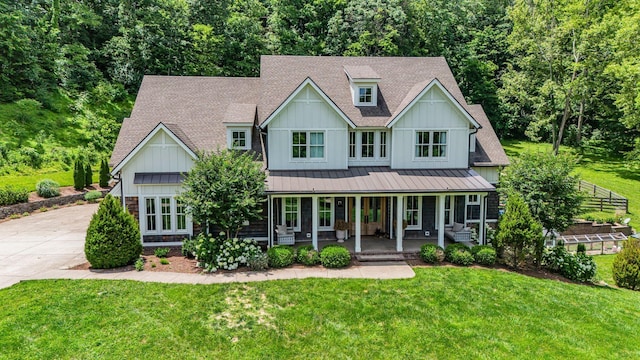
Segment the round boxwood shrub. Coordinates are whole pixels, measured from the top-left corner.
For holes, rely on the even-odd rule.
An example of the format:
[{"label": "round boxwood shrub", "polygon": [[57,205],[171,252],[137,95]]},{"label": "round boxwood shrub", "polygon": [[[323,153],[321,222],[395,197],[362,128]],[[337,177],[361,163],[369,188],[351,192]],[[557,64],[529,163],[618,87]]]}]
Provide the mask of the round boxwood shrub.
[{"label": "round boxwood shrub", "polygon": [[96,214],[93,215],[87,231],[85,246],[85,256],[93,268],[112,268],[132,264],[138,259],[142,253],[142,245],[140,239],[140,233],[138,225],[134,217],[123,209],[119,201],[114,197],[108,195],[101,203]]},{"label": "round boxwood shrub", "polygon": [[344,246],[336,245],[328,245],[321,250],[320,257],[321,263],[324,267],[331,268],[339,268],[348,266],[351,260],[351,256],[348,250]]},{"label": "round boxwood shrub", "polygon": [[471,247],[470,251],[474,256],[479,252],[484,249],[493,249],[493,247],[489,245],[477,245],[472,247]]},{"label": "round boxwood shrub", "polygon": [[38,195],[45,198],[50,198],[55,197],[60,195],[59,187],[60,187],[59,183],[53,180],[49,179],[43,179],[36,184],[36,190]]},{"label": "round boxwood shrub", "polygon": [[640,240],[631,237],[623,243],[623,248],[616,256],[613,262],[612,269],[613,277],[617,286],[634,290],[640,290]]},{"label": "round boxwood shrub", "polygon": [[433,244],[425,244],[421,246],[420,253],[420,258],[427,263],[433,264],[441,262],[444,258],[444,250],[440,246]]},{"label": "round boxwood shrub", "polygon": [[[496,250],[490,247],[485,247],[475,253],[474,258],[475,256],[475,261],[479,264],[483,265],[488,266],[494,265],[496,260]],[[474,248],[472,250],[476,248],[474,246]]]},{"label": "round boxwood shrub", "polygon": [[281,268],[289,266],[294,263],[294,251],[292,247],[288,246],[281,245],[277,245],[267,250],[268,262],[269,267],[276,268]]},{"label": "round boxwood shrub", "polygon": [[452,252],[450,256],[451,258],[451,263],[463,266],[467,266],[471,265],[474,261],[474,257],[472,253],[469,251],[462,249],[456,249],[456,250]]},{"label": "round boxwood shrub", "polygon": [[301,247],[297,249],[296,261],[304,265],[311,266],[316,265],[320,263],[320,256],[319,252],[314,249],[312,245],[307,245]]},{"label": "round boxwood shrub", "polygon": [[[469,247],[461,243],[455,243],[447,246],[444,251],[445,259],[446,261],[453,262],[453,258],[452,257],[453,253],[460,251],[458,250],[468,252],[470,251]],[[472,257],[473,259],[473,256],[471,253]]]}]

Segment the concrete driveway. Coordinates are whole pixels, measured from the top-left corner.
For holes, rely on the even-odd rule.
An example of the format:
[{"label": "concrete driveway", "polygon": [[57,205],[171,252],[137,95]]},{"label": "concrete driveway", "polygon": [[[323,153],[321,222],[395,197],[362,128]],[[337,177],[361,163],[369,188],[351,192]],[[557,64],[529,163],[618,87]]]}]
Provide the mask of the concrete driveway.
[{"label": "concrete driveway", "polygon": [[0,223],[0,289],[14,284],[20,281],[38,277],[38,275],[48,271],[68,267],[85,262],[84,249],[84,242],[87,228],[92,215],[96,212],[98,204],[88,204],[86,205],[72,206],[35,214],[29,216]]}]

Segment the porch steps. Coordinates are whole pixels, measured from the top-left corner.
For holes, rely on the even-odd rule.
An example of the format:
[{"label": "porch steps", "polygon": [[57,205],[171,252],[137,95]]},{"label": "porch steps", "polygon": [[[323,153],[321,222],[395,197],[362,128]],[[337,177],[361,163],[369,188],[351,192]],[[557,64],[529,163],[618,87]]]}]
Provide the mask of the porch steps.
[{"label": "porch steps", "polygon": [[403,261],[406,259],[402,253],[391,253],[389,254],[359,254],[355,256],[358,261],[363,262],[373,262],[394,261]]}]

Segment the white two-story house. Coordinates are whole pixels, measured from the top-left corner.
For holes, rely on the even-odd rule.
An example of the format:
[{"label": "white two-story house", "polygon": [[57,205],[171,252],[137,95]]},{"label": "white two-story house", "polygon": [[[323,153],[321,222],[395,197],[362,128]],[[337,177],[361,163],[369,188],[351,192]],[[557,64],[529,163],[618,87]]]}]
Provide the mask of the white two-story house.
[{"label": "white two-story house", "polygon": [[485,241],[485,226],[498,218],[498,198],[495,187],[501,167],[508,165],[508,160],[481,106],[467,104],[444,58],[262,56],[260,78],[146,76],[142,83],[131,116],[124,120],[111,160],[112,172],[119,181],[113,191],[139,220],[143,243],[149,245],[174,244],[197,231],[176,195],[180,193],[183,174],[191,168],[199,152],[227,148],[254,152],[260,155],[267,173],[267,199],[264,210],[264,220],[249,224],[243,235],[277,243],[276,225],[284,225],[293,232],[297,242],[309,241],[317,248],[320,241],[335,240],[334,223],[340,219],[350,223],[349,236],[355,252],[367,251],[368,239],[385,238],[392,242],[396,251],[404,251],[405,240],[429,240],[445,246],[445,230],[457,223],[477,229],[480,244]]}]

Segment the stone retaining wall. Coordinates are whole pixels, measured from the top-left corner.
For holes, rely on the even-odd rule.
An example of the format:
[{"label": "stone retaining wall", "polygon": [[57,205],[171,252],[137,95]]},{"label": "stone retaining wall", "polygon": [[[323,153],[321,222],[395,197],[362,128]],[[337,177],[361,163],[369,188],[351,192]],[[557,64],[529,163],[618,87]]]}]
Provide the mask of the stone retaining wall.
[{"label": "stone retaining wall", "polygon": [[[84,196],[86,192],[85,193],[64,196],[60,196],[27,203],[21,203],[8,206],[0,207],[0,219],[3,219],[15,214],[22,214],[26,212],[30,213],[44,207],[50,208],[55,205],[60,206],[77,202],[79,200],[84,200]],[[103,198],[110,190],[109,188],[101,191]]]}]

